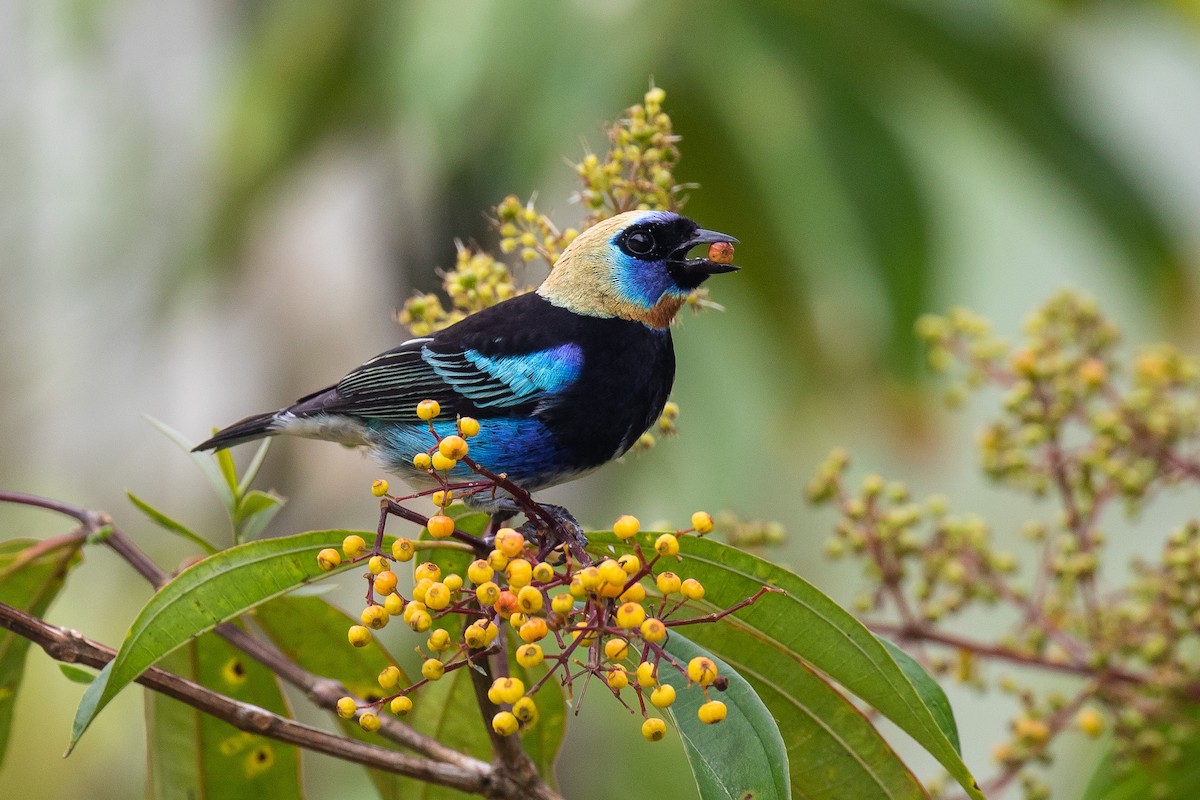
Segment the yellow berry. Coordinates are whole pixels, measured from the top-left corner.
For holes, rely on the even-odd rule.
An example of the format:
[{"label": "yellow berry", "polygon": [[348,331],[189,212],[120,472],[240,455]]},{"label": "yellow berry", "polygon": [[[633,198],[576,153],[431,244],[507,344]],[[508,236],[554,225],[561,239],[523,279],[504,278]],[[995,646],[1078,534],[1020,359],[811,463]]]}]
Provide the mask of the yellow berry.
[{"label": "yellow berry", "polygon": [[608,685],[615,690],[619,691],[627,687],[629,682],[627,673],[623,668],[617,667],[607,671],[605,678]]},{"label": "yellow berry", "polygon": [[414,568],[414,580],[419,581],[423,580],[436,581],[441,578],[441,569],[435,562],[423,562]]},{"label": "yellow berry", "polygon": [[646,598],[646,589],[641,583],[634,583],[622,592],[619,598],[622,602],[633,602],[640,603]]},{"label": "yellow berry", "polygon": [[670,533],[664,533],[656,539],[654,547],[656,552],[661,556],[668,557],[678,555],[680,548],[678,537]]},{"label": "yellow berry", "polygon": [[401,676],[399,668],[393,665],[389,665],[380,672],[378,678],[378,682],[381,687],[385,689],[391,689],[397,685]]},{"label": "yellow berry", "polygon": [[613,527],[613,531],[616,536],[623,540],[628,540],[637,534],[640,528],[640,522],[636,517],[629,515],[623,515],[616,520]]},{"label": "yellow berry", "polygon": [[701,656],[690,659],[687,668],[687,673],[690,680],[694,683],[704,686],[711,685],[716,679],[718,672],[716,664],[712,659]]},{"label": "yellow berry", "polygon": [[594,566],[589,566],[580,571],[578,574],[581,586],[586,591],[593,591],[598,588],[603,581],[598,568]]},{"label": "yellow berry", "polygon": [[659,591],[665,596],[680,591],[682,584],[681,579],[674,572],[662,572],[656,578],[656,585]]},{"label": "yellow berry", "polygon": [[544,661],[544,652],[539,644],[529,643],[517,648],[516,653],[516,659],[519,665],[526,668],[530,668],[539,665]]},{"label": "yellow berry", "polygon": [[441,412],[440,404],[434,400],[422,400],[417,407],[417,416],[422,420],[428,421],[437,417]]},{"label": "yellow berry", "polygon": [[385,597],[389,595],[395,590],[398,580],[394,572],[388,570],[384,570],[375,576],[374,587],[374,591],[381,596]]},{"label": "yellow berry", "polygon": [[372,484],[371,490],[373,495],[377,497],[382,497],[388,493],[389,486],[387,481],[383,479],[376,479]]},{"label": "yellow berry", "polygon": [[565,615],[570,613],[574,607],[574,597],[569,593],[562,593],[554,596],[551,600],[551,607],[554,612]]},{"label": "yellow berry", "polygon": [[1105,725],[1103,717],[1100,712],[1093,708],[1088,707],[1080,710],[1077,714],[1075,722],[1078,728],[1089,737],[1094,738],[1098,737],[1104,730]]},{"label": "yellow berry", "polygon": [[494,549],[488,554],[487,562],[494,570],[505,570],[510,558],[500,551]]},{"label": "yellow berry", "polygon": [[714,528],[714,524],[711,515],[706,512],[699,511],[692,514],[691,519],[692,526],[696,533],[702,535],[710,533]]},{"label": "yellow berry", "polygon": [[368,562],[368,569],[371,574],[378,575],[387,568],[387,561],[381,556],[376,555],[371,557]]},{"label": "yellow berry", "polygon": [[640,630],[644,639],[649,642],[654,643],[660,642],[667,636],[667,629],[664,623],[660,620],[656,618],[648,618],[641,623]]},{"label": "yellow berry", "polygon": [[538,718],[538,711],[534,700],[530,697],[521,697],[512,705],[512,713],[522,724],[529,725],[535,723]]},{"label": "yellow berry", "polygon": [[533,567],[532,577],[534,581],[541,583],[545,583],[553,580],[555,574],[552,566],[546,562],[540,562]]},{"label": "yellow berry", "polygon": [[698,710],[697,715],[700,721],[706,724],[714,724],[720,722],[726,718],[727,710],[724,703],[716,700],[712,700],[701,705]]},{"label": "yellow berry", "polygon": [[432,617],[425,609],[419,609],[412,613],[407,620],[409,626],[414,632],[422,633],[429,630],[432,626]]},{"label": "yellow berry", "polygon": [[380,605],[368,605],[359,616],[364,626],[374,629],[380,629],[386,626],[390,616],[384,607]]},{"label": "yellow berry", "polygon": [[637,556],[632,554],[624,554],[617,561],[627,576],[632,576],[641,569],[641,563]]},{"label": "yellow berry", "polygon": [[439,680],[445,674],[445,666],[441,660],[436,658],[431,658],[424,661],[421,668],[421,672],[425,678],[431,681]]},{"label": "yellow berry", "polygon": [[578,575],[575,575],[572,579],[568,587],[569,594],[574,598],[582,598],[588,593]]},{"label": "yellow berry", "polygon": [[532,582],[532,567],[528,560],[517,558],[519,559],[512,559],[505,568],[505,572],[510,586],[515,589],[526,587]]},{"label": "yellow berry", "polygon": [[355,715],[357,708],[356,702],[352,697],[344,696],[337,701],[336,708],[338,716],[344,719],[352,719]]},{"label": "yellow berry", "polygon": [[352,534],[345,537],[342,543],[342,550],[347,558],[354,558],[362,554],[366,551],[366,543],[362,536]]},{"label": "yellow berry", "polygon": [[638,628],[646,618],[645,608],[640,604],[632,602],[622,604],[617,610],[616,617],[617,624],[621,627],[626,628]]},{"label": "yellow berry", "polygon": [[648,718],[643,723],[641,727],[641,733],[646,740],[653,742],[659,741],[664,738],[666,731],[666,724],[661,718]]},{"label": "yellow berry", "polygon": [[690,578],[683,581],[680,590],[684,597],[690,600],[699,600],[703,598],[705,594],[705,588],[698,580]]},{"label": "yellow berry", "polygon": [[427,578],[422,578],[416,582],[412,590],[413,599],[424,604],[426,599],[425,595],[429,588],[435,582]]},{"label": "yellow berry", "polygon": [[332,548],[325,548],[320,551],[317,558],[319,567],[324,571],[331,571],[341,564],[341,554],[336,550]]},{"label": "yellow berry", "polygon": [[453,490],[439,490],[430,495],[432,503],[440,508],[443,508],[450,503],[453,498]]},{"label": "yellow berry", "polygon": [[406,696],[398,696],[391,701],[390,706],[392,713],[402,716],[407,714],[412,710],[413,706],[412,700]]},{"label": "yellow berry", "polygon": [[544,618],[538,617],[533,617],[524,622],[519,628],[518,634],[522,640],[530,643],[538,641],[546,637],[549,632],[548,624]]},{"label": "yellow berry", "polygon": [[493,606],[499,599],[501,591],[498,585],[491,581],[485,581],[476,588],[476,597],[479,603],[483,606]]},{"label": "yellow berry", "polygon": [[502,711],[493,716],[492,723],[492,728],[499,736],[509,736],[515,734],[519,728],[519,723],[515,715],[507,711]]},{"label": "yellow berry", "polygon": [[393,543],[391,550],[393,559],[399,562],[407,562],[413,559],[416,551],[414,543],[412,540],[405,538],[398,538]]},{"label": "yellow berry", "polygon": [[440,440],[438,447],[439,453],[449,460],[454,461],[460,460],[468,454],[469,447],[465,439],[457,435],[450,435]]},{"label": "yellow berry", "polygon": [[423,471],[427,471],[431,468],[432,464],[430,455],[426,453],[417,453],[412,460],[413,466],[419,470]]},{"label": "yellow berry", "polygon": [[644,688],[649,688],[655,686],[657,682],[657,667],[652,663],[647,661],[638,665],[636,672],[637,683]]},{"label": "yellow berry", "polygon": [[525,686],[519,678],[511,677],[496,678],[488,692],[489,699],[494,703],[513,703],[525,694]]},{"label": "yellow berry", "polygon": [[441,652],[449,648],[450,644],[450,635],[449,631],[443,628],[433,629],[427,641],[427,645],[428,649],[434,652]]},{"label": "yellow berry", "polygon": [[457,461],[446,457],[439,451],[433,454],[431,458],[431,464],[433,469],[440,472],[447,472],[453,469],[457,466]]},{"label": "yellow berry", "polygon": [[496,533],[494,544],[495,548],[509,558],[514,558],[521,554],[525,546],[525,540],[522,534],[511,528],[502,528]]},{"label": "yellow berry", "polygon": [[517,592],[517,600],[518,606],[522,613],[527,614],[533,614],[541,610],[544,605],[543,597],[540,590],[532,586],[524,586]]},{"label": "yellow berry", "polygon": [[384,598],[384,609],[392,616],[396,616],[403,613],[405,606],[405,601],[401,596],[393,592]]},{"label": "yellow berry", "polygon": [[676,698],[676,693],[674,688],[670,685],[662,685],[652,691],[650,697],[651,704],[658,708],[666,708],[673,704]]},{"label": "yellow berry", "polygon": [[455,524],[453,519],[444,515],[435,515],[428,520],[427,528],[431,536],[439,539],[448,537],[454,532]]},{"label": "yellow berry", "polygon": [[1042,720],[1029,717],[1021,717],[1014,723],[1014,731],[1017,738],[1029,744],[1037,745],[1045,743],[1050,735],[1049,726]]},{"label": "yellow berry", "polygon": [[463,584],[463,579],[459,574],[452,573],[445,576],[442,582],[451,592],[455,592],[462,588]]},{"label": "yellow berry", "polygon": [[458,423],[458,428],[462,436],[468,438],[473,437],[478,435],[480,431],[480,424],[477,419],[470,417],[461,417]]},{"label": "yellow berry", "polygon": [[365,712],[360,716],[358,721],[361,728],[365,731],[372,733],[378,731],[381,726],[381,721],[375,713],[369,712]]},{"label": "yellow berry", "polygon": [[485,560],[477,559],[470,564],[467,571],[467,577],[474,584],[479,585],[491,580],[494,575],[494,570]]},{"label": "yellow berry", "polygon": [[443,610],[449,606],[451,601],[451,594],[449,589],[444,583],[438,582],[434,582],[426,589],[424,601],[428,608],[437,611]]},{"label": "yellow berry", "polygon": [[518,628],[526,622],[527,617],[524,613],[518,612],[514,612],[508,617],[509,624],[515,628]]},{"label": "yellow berry", "polygon": [[629,650],[627,641],[618,637],[614,637],[605,642],[604,649],[607,658],[614,661],[620,661],[625,659],[628,655]]},{"label": "yellow berry", "polygon": [[364,647],[371,639],[371,633],[366,627],[359,625],[352,625],[348,631],[348,639],[351,645],[358,647]]},{"label": "yellow berry", "polygon": [[472,625],[468,626],[464,632],[464,641],[471,649],[481,649],[488,644],[485,629],[477,623],[473,623]]}]

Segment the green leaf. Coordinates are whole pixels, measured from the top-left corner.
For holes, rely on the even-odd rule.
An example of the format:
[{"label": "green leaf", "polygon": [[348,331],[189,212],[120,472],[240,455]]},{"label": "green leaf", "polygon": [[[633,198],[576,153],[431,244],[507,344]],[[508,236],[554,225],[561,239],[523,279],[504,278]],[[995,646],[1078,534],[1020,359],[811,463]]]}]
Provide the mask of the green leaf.
[{"label": "green leaf", "polygon": [[128,499],[153,522],[163,528],[182,537],[195,544],[208,554],[216,553],[219,549],[186,526],[163,513],[138,497],[131,491],[127,490],[126,494]]},{"label": "green leaf", "polygon": [[264,462],[272,440],[269,438],[264,438],[261,442],[245,471],[237,487],[236,492],[238,496],[244,496],[247,492],[260,471],[261,467]]},{"label": "green leaf", "polygon": [[[933,755],[973,798],[983,798],[970,773],[935,714],[884,645],[855,618],[802,578],[779,566],[710,539],[689,537],[683,541],[682,560],[672,569],[684,578],[695,577],[707,587],[704,602],[696,605],[698,613],[733,606],[766,586],[785,590],[766,594],[755,603],[723,619],[723,623],[760,639],[782,653],[803,660],[881,712]],[[632,550],[632,545],[621,541],[608,532],[588,534],[593,552]],[[737,652],[713,651],[731,664],[737,661]],[[646,533],[637,539],[649,551],[654,535]],[[688,633],[699,642],[703,625]],[[763,677],[773,681],[780,676],[768,673]]]},{"label": "green leaf", "polygon": [[933,715],[936,722],[956,750],[961,755],[961,746],[956,721],[948,699],[943,689],[924,668],[921,664],[906,652],[890,641],[877,635],[897,664],[906,675]]},{"label": "green leaf", "polygon": [[208,557],[185,569],[153,596],[135,620],[108,672],[90,686],[77,711],[71,741],[72,748],[96,714],[123,688],[155,662],[192,638],[261,604],[309,582],[328,576],[317,564],[316,552],[341,540],[352,531],[324,530],[242,544]]},{"label": "green leaf", "polygon": [[[1173,745],[1178,747],[1178,756],[1168,761],[1159,758],[1154,765],[1122,764],[1111,746],[1094,770],[1081,800],[1143,800],[1147,798],[1190,798],[1195,796],[1196,787],[1200,785],[1200,738],[1191,737],[1172,739]],[[1152,732],[1169,738],[1170,732],[1159,726],[1148,728]],[[1198,714],[1194,705],[1191,714],[1194,720]]]},{"label": "green leaf", "polygon": [[[297,798],[302,797],[298,749],[263,736],[247,733],[185,704],[146,689],[148,796],[156,800],[186,797],[208,800],[238,800],[252,796],[267,798]],[[287,718],[291,714],[274,674],[217,636],[210,633],[193,640],[164,659],[163,667],[234,699],[260,707]]]},{"label": "green leaf", "polygon": [[278,496],[258,490],[252,490],[240,498],[236,518],[236,523],[239,541],[249,540],[257,538],[282,507],[284,500]]},{"label": "green leaf", "polygon": [[[25,538],[0,542],[0,602],[22,610],[34,616],[41,617],[62,588],[69,569],[78,562],[82,540],[74,537],[62,537],[57,545]],[[0,765],[3,761],[12,727],[13,713],[23,676],[26,656],[32,642],[8,630],[0,630]]]},{"label": "green leaf", "polygon": [[861,711],[798,656],[751,632],[731,625],[688,625],[688,636],[711,654],[719,654],[752,686],[775,717],[787,748],[791,772],[791,790],[794,796],[824,800],[839,800],[846,797],[915,800],[928,797],[923,787]]},{"label": "green leaf", "polygon": [[96,674],[85,669],[72,664],[64,663],[58,663],[57,665],[60,671],[66,678],[72,682],[84,685],[89,685],[95,680]]},{"label": "green leaf", "polygon": [[193,452],[192,448],[197,444],[166,424],[148,415],[144,415],[146,419],[157,429],[171,440],[190,457],[206,476],[230,515],[234,514],[235,506],[235,496],[212,455],[208,453],[201,453]]},{"label": "green leaf", "polygon": [[757,800],[785,800],[791,797],[788,754],[776,721],[753,689],[730,665],[701,649],[677,632],[672,632],[665,649],[684,664],[696,656],[710,656],[717,664],[719,673],[729,681],[726,691],[712,694],[726,704],[728,711],[726,719],[718,725],[709,725],[698,720],[697,711],[706,699],[699,687],[688,688],[688,676],[660,661],[658,674],[661,683],[673,686],[677,692],[677,700],[668,710],[680,734],[702,800],[720,800],[751,797]]},{"label": "green leaf", "polygon": [[230,493],[235,499],[240,496],[238,492],[239,483],[236,472],[236,466],[231,451],[227,448],[221,448],[212,453],[212,457],[215,459],[221,475]]},{"label": "green leaf", "polygon": [[[273,600],[260,606],[253,612],[255,621],[287,657],[311,673],[339,680],[354,694],[367,700],[375,700],[382,696],[377,677],[385,667],[397,665],[375,637],[360,649],[346,646],[346,629],[357,621],[325,601],[314,597],[298,597],[293,594]],[[367,770],[382,800],[401,800],[400,775],[376,770]],[[334,715],[344,734],[358,740],[377,745],[382,743],[378,735],[366,733],[355,721],[342,719]],[[408,685],[411,681],[402,671],[400,686]]]}]

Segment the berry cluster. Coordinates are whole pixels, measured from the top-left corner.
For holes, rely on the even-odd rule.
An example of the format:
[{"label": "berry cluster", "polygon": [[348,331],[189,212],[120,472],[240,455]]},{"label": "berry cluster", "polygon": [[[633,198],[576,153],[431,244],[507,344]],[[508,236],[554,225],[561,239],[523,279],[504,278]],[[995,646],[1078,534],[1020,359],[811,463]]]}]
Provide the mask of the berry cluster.
[{"label": "berry cluster", "polygon": [[[1046,785],[1028,769],[1048,760],[1053,740],[1073,728],[1092,738],[1108,728],[1114,733],[1113,769],[1160,768],[1187,757],[1181,743],[1196,737],[1200,665],[1200,520],[1184,519],[1166,537],[1159,556],[1134,562],[1131,579],[1114,586],[1102,566],[1106,547],[1123,511],[1133,513],[1161,493],[1200,482],[1200,365],[1168,344],[1156,344],[1121,359],[1119,331],[1090,300],[1066,291],[1050,299],[1027,320],[1024,340],[1015,347],[993,336],[985,320],[962,309],[920,319],[916,330],[929,343],[931,366],[956,378],[947,399],[960,404],[970,389],[1000,389],[1003,409],[981,431],[978,442],[983,471],[996,482],[1058,507],[1042,518],[1005,521],[1035,551],[1023,561],[1032,568],[1031,580],[1016,580],[1018,559],[994,547],[991,527],[979,516],[950,514],[944,496],[913,500],[904,484],[869,475],[854,487],[847,478],[848,454],[837,449],[822,463],[807,489],[810,501],[834,505],[840,514],[826,554],[863,558],[870,587],[856,602],[874,631],[946,650],[927,653],[927,666],[982,688],[990,684],[979,663],[997,660],[1084,678],[1074,694],[1038,691],[1005,676],[995,683],[1021,707],[1010,723],[1011,736],[993,751],[1001,771],[984,788],[991,793],[1016,780],[1030,800],[1046,797]],[[981,604],[1006,608],[1015,622],[993,642],[952,629],[953,618]]]},{"label": "berry cluster", "polygon": [[[375,547],[358,534],[347,535],[340,549],[322,549],[317,557],[321,569],[332,570],[346,561],[367,564],[368,592],[360,623],[347,631],[350,645],[363,646],[395,616],[414,632],[427,635],[421,679],[401,688],[399,670],[390,666],[378,676],[385,697],[362,706],[348,696],[338,704],[339,713],[369,731],[379,729],[378,709],[386,705],[398,716],[410,711],[415,690],[469,664],[486,667],[496,674],[487,696],[496,707],[491,728],[505,737],[536,724],[539,715],[533,695],[552,677],[569,692],[583,692],[594,677],[620,702],[643,716],[642,735],[655,742],[665,736],[665,721],[651,716],[651,709],[667,709],[675,700],[676,688],[660,680],[661,669],[676,670],[706,695],[697,715],[703,723],[718,723],[726,717],[726,705],[710,696],[710,689],[723,690],[726,682],[712,659],[697,656],[685,664],[664,649],[672,626],[714,621],[757,600],[762,592],[726,610],[698,617],[679,617],[680,612],[705,596],[705,587],[695,578],[682,579],[666,567],[679,558],[682,538],[713,532],[713,519],[705,512],[693,513],[689,529],[659,534],[645,550],[637,540],[641,523],[633,516],[622,516],[612,525],[615,536],[631,545],[629,553],[593,562],[554,540],[554,532],[501,528],[481,538],[458,529],[447,509],[452,500],[484,492],[505,491],[519,503],[533,505],[527,494],[501,476],[491,474],[471,459],[469,440],[480,433],[477,420],[459,417],[456,433],[439,437],[432,423],[441,411],[435,401],[422,401],[416,413],[429,424],[432,446],[414,456],[413,463],[436,479],[441,487],[398,498],[388,494],[387,481],[377,480],[371,488],[384,507]],[[415,561],[418,552],[438,545],[471,551],[477,557],[460,571],[445,570],[433,561],[416,564],[409,596],[400,593],[394,564]],[[383,551],[383,529],[388,515],[397,515],[424,526],[433,541],[396,538],[387,553]],[[507,643],[513,639],[512,660],[523,669],[541,668],[539,678],[528,686],[508,669]],[[439,508],[427,518],[400,503],[426,496]],[[477,478],[454,481],[446,474],[460,463],[468,465]]]}]

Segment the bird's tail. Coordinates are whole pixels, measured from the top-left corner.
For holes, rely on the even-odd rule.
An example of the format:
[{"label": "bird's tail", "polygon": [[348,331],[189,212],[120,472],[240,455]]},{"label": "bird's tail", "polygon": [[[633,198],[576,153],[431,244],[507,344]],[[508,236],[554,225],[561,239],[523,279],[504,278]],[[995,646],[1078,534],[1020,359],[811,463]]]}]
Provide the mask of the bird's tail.
[{"label": "bird's tail", "polygon": [[222,449],[245,442],[273,435],[277,432],[276,416],[278,412],[269,412],[248,417],[221,430],[207,440],[193,448],[193,452]]}]

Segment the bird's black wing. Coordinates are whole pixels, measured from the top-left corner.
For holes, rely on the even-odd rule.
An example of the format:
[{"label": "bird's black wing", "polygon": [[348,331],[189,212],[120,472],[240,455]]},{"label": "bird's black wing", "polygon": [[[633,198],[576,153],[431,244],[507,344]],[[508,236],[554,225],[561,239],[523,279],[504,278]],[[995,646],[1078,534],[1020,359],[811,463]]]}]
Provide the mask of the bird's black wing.
[{"label": "bird's black wing", "polygon": [[575,380],[581,367],[582,351],[572,343],[555,343],[526,311],[545,302],[530,294],[487,309],[430,337],[415,338],[368,361],[341,379],[335,386],[302,399],[288,411],[302,417],[317,414],[343,414],[388,421],[414,421],[416,404],[425,399],[437,400],[445,415],[506,416],[527,414]]}]

